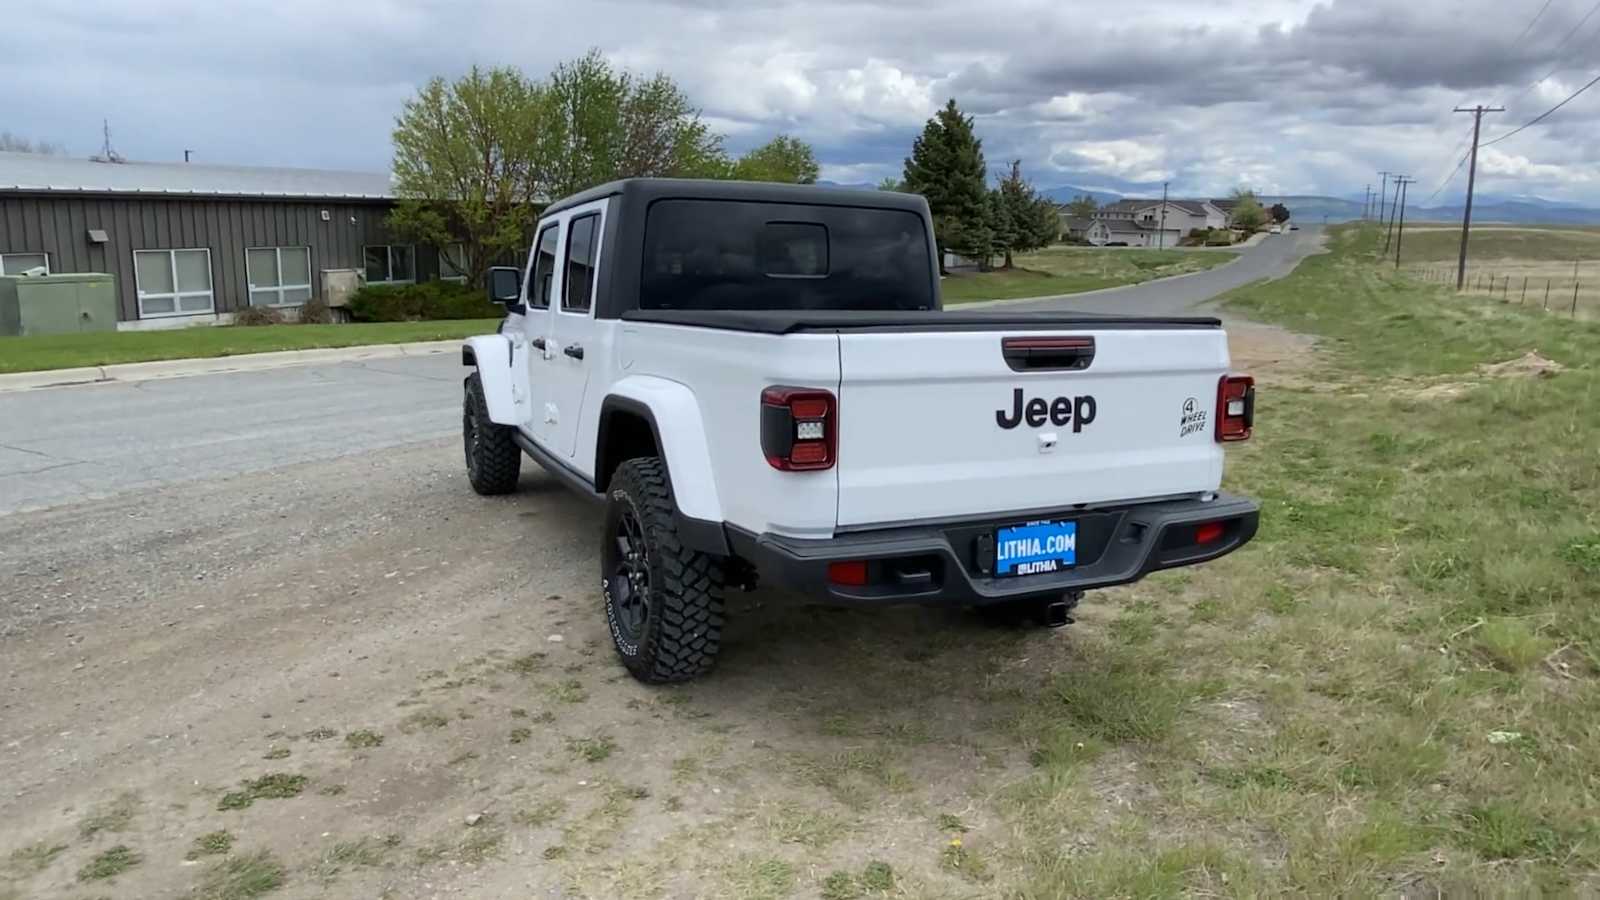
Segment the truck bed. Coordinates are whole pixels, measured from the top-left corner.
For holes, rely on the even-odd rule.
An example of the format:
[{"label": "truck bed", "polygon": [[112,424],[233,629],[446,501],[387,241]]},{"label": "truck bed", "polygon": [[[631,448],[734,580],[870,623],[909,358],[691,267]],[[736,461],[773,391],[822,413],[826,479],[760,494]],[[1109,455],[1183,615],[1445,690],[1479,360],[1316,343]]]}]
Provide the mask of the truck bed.
[{"label": "truck bed", "polygon": [[899,310],[628,310],[620,315],[624,321],[674,325],[769,334],[820,332],[1012,331],[1036,329],[1215,329],[1222,323],[1215,317],[1135,316],[1080,312]]}]

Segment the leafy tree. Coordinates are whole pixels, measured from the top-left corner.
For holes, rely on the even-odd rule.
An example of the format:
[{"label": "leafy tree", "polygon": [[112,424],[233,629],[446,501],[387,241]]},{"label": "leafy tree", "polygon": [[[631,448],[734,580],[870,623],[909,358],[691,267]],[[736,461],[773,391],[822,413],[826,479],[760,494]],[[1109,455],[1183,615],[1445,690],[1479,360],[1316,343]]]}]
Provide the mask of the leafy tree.
[{"label": "leafy tree", "polygon": [[923,195],[927,199],[933,219],[941,272],[946,248],[968,256],[980,256],[991,244],[984,159],[980,141],[974,134],[971,118],[962,114],[953,99],[925,124],[924,132],[914,141],[911,156],[905,159],[903,182],[906,191]]},{"label": "leafy tree", "polygon": [[733,167],[732,176],[740,180],[777,182],[799,184],[814,184],[820,172],[812,147],[805,142],[787,135],[778,135],[769,142],[746,153]]},{"label": "leafy tree", "polygon": [[6,131],[0,131],[0,151],[59,156],[66,156],[66,147],[62,144],[41,140],[37,141]]},{"label": "leafy tree", "polygon": [[1019,160],[1014,160],[994,193],[998,197],[999,209],[995,217],[1000,247],[997,252],[1004,255],[1004,269],[1013,267],[1013,253],[1027,252],[1046,246],[1056,238],[1059,232],[1059,220],[1053,203],[1038,194],[1023,177]]},{"label": "leafy tree", "polygon": [[1270,216],[1273,222],[1280,224],[1287,222],[1290,218],[1290,210],[1280,202],[1273,205],[1269,211]]},{"label": "leafy tree", "polygon": [[1087,195],[1079,195],[1067,204],[1067,213],[1074,218],[1090,218],[1099,208],[1098,202],[1091,196]]},{"label": "leafy tree", "polygon": [[903,182],[892,177],[886,177],[877,185],[877,190],[883,191],[900,192],[906,190]]},{"label": "leafy tree", "polygon": [[1230,194],[1235,203],[1231,219],[1232,227],[1244,230],[1247,234],[1260,230],[1267,223],[1267,214],[1253,191],[1247,188],[1237,188]]},{"label": "leafy tree", "polygon": [[492,259],[523,246],[534,215],[534,205],[549,188],[539,144],[551,121],[548,93],[510,66],[485,70],[475,67],[453,83],[435,77],[403,106],[392,135],[394,146],[393,172],[399,203],[388,219],[392,228],[407,239],[442,245],[458,241],[464,244],[470,281],[479,280]]},{"label": "leafy tree", "polygon": [[554,117],[539,142],[552,197],[560,197],[617,178],[658,176],[679,177],[726,177],[730,169],[720,135],[713,134],[679,87],[663,73],[644,79],[627,71],[614,69],[596,49],[581,58],[556,66],[547,86]]}]

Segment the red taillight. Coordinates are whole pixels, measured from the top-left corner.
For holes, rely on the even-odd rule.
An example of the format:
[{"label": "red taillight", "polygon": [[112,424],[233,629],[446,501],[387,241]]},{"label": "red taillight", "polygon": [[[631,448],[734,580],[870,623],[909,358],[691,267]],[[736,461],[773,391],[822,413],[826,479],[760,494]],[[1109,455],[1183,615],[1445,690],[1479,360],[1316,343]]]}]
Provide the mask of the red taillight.
[{"label": "red taillight", "polygon": [[1253,427],[1255,392],[1253,377],[1245,375],[1228,375],[1219,380],[1215,423],[1215,441],[1220,442],[1244,441],[1250,438]]},{"label": "red taillight", "polygon": [[1224,522],[1207,522],[1196,527],[1194,541],[1197,545],[1202,545],[1216,542],[1223,537],[1225,528]]},{"label": "red taillight", "polygon": [[860,560],[853,561],[833,562],[828,565],[827,574],[829,583],[851,586],[862,586],[867,584],[868,578],[867,562]]},{"label": "red taillight", "polygon": [[838,423],[836,398],[832,392],[822,389],[775,386],[764,389],[761,395],[760,439],[764,456],[772,467],[786,471],[807,471],[829,469],[835,464]]}]

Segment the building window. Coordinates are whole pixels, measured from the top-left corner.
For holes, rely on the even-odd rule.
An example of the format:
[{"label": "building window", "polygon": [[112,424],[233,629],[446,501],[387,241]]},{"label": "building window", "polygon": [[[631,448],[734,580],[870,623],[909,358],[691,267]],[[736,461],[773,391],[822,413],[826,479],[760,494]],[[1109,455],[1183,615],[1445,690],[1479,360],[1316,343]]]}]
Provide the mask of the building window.
[{"label": "building window", "polygon": [[135,250],[134,257],[139,313],[140,317],[153,317],[213,312],[214,307],[210,254],[209,249]]},{"label": "building window", "polygon": [[306,247],[247,248],[247,281],[250,306],[300,306],[312,297],[309,251]]},{"label": "building window", "polygon": [[365,267],[366,279],[368,283],[409,283],[415,281],[414,248],[410,245],[370,245],[364,247]]},{"label": "building window", "polygon": [[468,265],[467,256],[464,244],[460,243],[445,244],[439,248],[439,279],[461,282],[465,282],[468,276]]},{"label": "building window", "polygon": [[49,273],[49,263],[47,253],[6,253],[0,254],[0,275],[19,275],[31,269],[42,267]]}]

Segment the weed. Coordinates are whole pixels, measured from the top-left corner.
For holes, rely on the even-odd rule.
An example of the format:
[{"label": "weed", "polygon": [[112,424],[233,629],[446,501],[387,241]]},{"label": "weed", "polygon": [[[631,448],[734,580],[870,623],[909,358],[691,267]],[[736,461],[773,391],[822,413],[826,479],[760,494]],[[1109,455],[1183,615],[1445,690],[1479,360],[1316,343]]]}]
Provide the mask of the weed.
[{"label": "weed", "polygon": [[944,869],[957,873],[972,881],[985,882],[991,880],[992,876],[984,859],[974,850],[966,846],[960,837],[951,839],[941,852],[940,863]]},{"label": "weed", "polygon": [[398,839],[393,842],[364,837],[356,840],[337,842],[323,852],[315,870],[318,877],[327,880],[334,878],[345,869],[355,867],[369,868],[383,865],[387,851],[398,844]]},{"label": "weed", "polygon": [[324,796],[339,796],[345,793],[347,789],[345,785],[339,784],[328,784],[319,789],[318,793]]},{"label": "weed", "polygon": [[9,860],[13,867],[27,871],[40,872],[51,863],[56,856],[68,849],[66,844],[51,844],[47,842],[40,842],[12,851],[9,856]]},{"label": "weed", "polygon": [[527,727],[516,727],[510,732],[509,741],[513,744],[520,744],[530,739],[532,735],[532,730]]},{"label": "weed", "polygon": [[951,814],[945,813],[939,815],[937,821],[940,830],[961,833],[966,833],[969,829],[958,816]]},{"label": "weed", "polygon": [[1523,671],[1541,661],[1551,648],[1548,642],[1532,631],[1523,620],[1510,618],[1489,619],[1476,633],[1475,647],[1490,662],[1502,670],[1514,673]]},{"label": "weed", "polygon": [[270,760],[277,760],[286,758],[291,755],[291,750],[286,747],[277,747],[268,750],[263,756],[263,759]]},{"label": "weed", "polygon": [[305,732],[303,736],[310,741],[317,742],[329,740],[333,739],[339,736],[339,732],[334,729],[326,727],[318,727]]},{"label": "weed", "polygon": [[277,889],[287,880],[287,868],[265,849],[253,853],[231,857],[213,863],[204,874],[195,893],[198,900],[251,900]]},{"label": "weed", "polygon": [[128,829],[141,805],[140,797],[135,792],[124,792],[113,800],[101,805],[78,822],[79,837],[89,839],[102,832],[121,832]]},{"label": "weed", "polygon": [[554,701],[572,704],[580,703],[586,701],[588,696],[583,684],[577,678],[570,678],[547,686],[545,690],[548,696]]},{"label": "weed", "polygon": [[449,760],[447,765],[452,766],[460,765],[479,759],[479,754],[475,751],[466,751]]},{"label": "weed", "polygon": [[567,855],[567,848],[563,845],[552,845],[545,848],[541,855],[544,860],[555,860],[564,859]]},{"label": "weed", "polygon": [[892,867],[886,862],[874,860],[868,863],[864,868],[860,879],[862,886],[868,890],[886,892],[895,889],[896,879]]},{"label": "weed", "polygon": [[366,749],[380,747],[384,741],[384,736],[378,732],[366,729],[361,729],[345,734],[345,744],[354,749]]},{"label": "weed", "polygon": [[449,723],[449,718],[436,712],[424,711],[418,711],[410,714],[400,720],[398,727],[402,733],[410,734],[422,729],[435,730],[446,727]]},{"label": "weed", "polygon": [[143,856],[125,845],[116,845],[96,855],[77,872],[77,880],[82,881],[102,880],[112,878],[142,862]]},{"label": "weed", "polygon": [[530,716],[530,721],[539,724],[549,724],[554,722],[556,718],[553,712],[547,710],[543,710]]},{"label": "weed", "polygon": [[793,887],[795,873],[792,865],[780,859],[772,858],[743,857],[732,864],[725,870],[725,876],[734,895],[744,900],[775,900],[788,896]]},{"label": "weed", "polygon": [[850,871],[834,871],[823,880],[821,887],[821,900],[855,900],[863,896],[863,891],[854,875]]},{"label": "weed", "polygon": [[498,829],[480,828],[474,830],[463,840],[458,849],[457,855],[460,861],[477,864],[500,854],[504,836]]},{"label": "weed", "polygon": [[527,710],[523,708],[512,708],[509,713],[510,717],[514,719],[524,719],[528,718],[529,714]]},{"label": "weed", "polygon": [[256,799],[286,799],[298,796],[309,782],[307,776],[282,773],[273,773],[242,782],[242,790],[224,794],[218,805],[218,810],[231,810],[248,808]]},{"label": "weed", "polygon": [[552,823],[562,815],[566,808],[566,802],[558,797],[540,801],[531,806],[519,810],[513,814],[512,821],[520,825],[528,827],[540,827]]},{"label": "weed", "polygon": [[194,860],[206,856],[228,854],[231,850],[234,838],[232,834],[225,830],[218,830],[201,835],[196,838],[191,849],[186,855],[185,859]]},{"label": "weed", "polygon": [[582,760],[592,763],[603,761],[611,755],[616,748],[615,742],[608,735],[598,734],[590,737],[568,739],[567,743],[568,751]]}]

